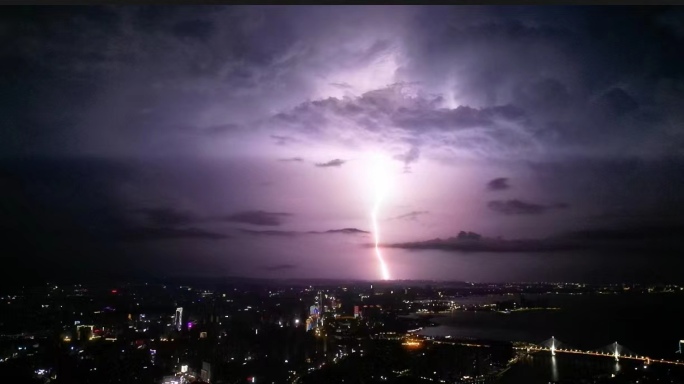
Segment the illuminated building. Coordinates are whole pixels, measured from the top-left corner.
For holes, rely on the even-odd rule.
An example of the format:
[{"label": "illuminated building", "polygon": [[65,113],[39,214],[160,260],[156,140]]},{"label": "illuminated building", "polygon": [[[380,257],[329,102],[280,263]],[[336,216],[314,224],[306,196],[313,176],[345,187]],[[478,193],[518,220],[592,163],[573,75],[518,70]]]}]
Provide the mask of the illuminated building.
[{"label": "illuminated building", "polygon": [[182,307],[178,307],[176,310],[176,311],[174,319],[174,325],[177,330],[180,331],[182,330],[182,319],[183,309]]},{"label": "illuminated building", "polygon": [[78,325],[76,334],[78,340],[89,340],[93,338],[93,332],[94,326],[92,325]]},{"label": "illuminated building", "polygon": [[318,291],[318,311],[317,326],[323,326],[323,316],[324,312],[323,297],[322,291]]},{"label": "illuminated building", "polygon": [[211,381],[211,364],[207,362],[203,361],[202,364],[202,368],[200,372],[200,378],[204,381],[208,383],[212,382]]}]

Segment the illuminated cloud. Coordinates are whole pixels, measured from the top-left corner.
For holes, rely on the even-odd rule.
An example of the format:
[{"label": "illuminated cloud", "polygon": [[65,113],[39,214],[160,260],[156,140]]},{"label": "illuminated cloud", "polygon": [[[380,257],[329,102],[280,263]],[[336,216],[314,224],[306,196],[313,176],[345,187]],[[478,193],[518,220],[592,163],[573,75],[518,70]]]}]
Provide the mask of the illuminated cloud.
[{"label": "illuminated cloud", "polygon": [[404,171],[408,174],[411,170],[410,165],[418,160],[420,155],[420,150],[418,146],[414,145],[405,153],[393,156],[394,158],[404,163]]},{"label": "illuminated cloud", "polygon": [[339,167],[343,165],[346,161],[344,160],[338,159],[334,159],[324,163],[316,163],[315,166],[318,167]]},{"label": "illuminated cloud", "polygon": [[[293,135],[344,142],[358,146],[371,142],[385,142],[389,152],[394,154],[394,158],[404,163],[406,169],[420,158],[420,143],[434,148],[433,155],[449,151],[477,157],[507,158],[524,153],[538,153],[538,140],[525,127],[526,117],[524,111],[512,105],[499,105],[483,108],[464,106],[449,108],[442,97],[412,91],[413,86],[401,83],[364,93],[357,97],[331,98],[303,103],[292,109],[276,114],[266,125],[277,129],[288,129]],[[403,146],[408,142],[410,146],[408,150],[400,151],[391,148]],[[329,165],[342,165],[338,162]]]},{"label": "illuminated cloud", "polygon": [[354,228],[344,228],[342,229],[338,229],[322,231],[297,231],[275,230],[261,230],[239,229],[240,232],[247,234],[261,236],[284,236],[288,237],[293,236],[311,234],[369,234],[370,232]]},{"label": "illuminated cloud", "polygon": [[429,214],[429,212],[427,211],[413,211],[411,212],[394,217],[393,217],[387,220],[403,220],[416,221],[418,217],[424,215]]}]

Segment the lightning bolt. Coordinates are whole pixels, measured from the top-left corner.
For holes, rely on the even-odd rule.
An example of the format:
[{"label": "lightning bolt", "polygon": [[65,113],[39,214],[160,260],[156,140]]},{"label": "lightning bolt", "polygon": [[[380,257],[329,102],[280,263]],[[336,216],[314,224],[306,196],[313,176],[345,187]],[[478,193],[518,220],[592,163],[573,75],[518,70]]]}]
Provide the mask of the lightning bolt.
[{"label": "lightning bolt", "polygon": [[371,218],[373,231],[374,245],[374,252],[379,263],[381,275],[384,280],[390,280],[390,275],[380,248],[380,234],[378,222],[378,213],[381,204],[384,198],[387,183],[385,179],[386,175],[386,171],[382,168],[383,159],[376,156],[375,161],[374,173],[375,191],[375,199],[371,213]]}]

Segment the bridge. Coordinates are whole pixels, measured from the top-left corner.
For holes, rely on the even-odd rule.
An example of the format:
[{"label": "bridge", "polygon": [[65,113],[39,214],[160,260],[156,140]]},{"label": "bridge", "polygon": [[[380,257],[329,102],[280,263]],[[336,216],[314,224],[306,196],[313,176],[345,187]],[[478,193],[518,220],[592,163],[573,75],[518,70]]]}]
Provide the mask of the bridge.
[{"label": "bridge", "polygon": [[[644,365],[655,363],[684,366],[684,361],[680,360],[674,360],[656,359],[643,355],[639,355],[633,352],[616,342],[610,344],[603,347],[592,350],[582,350],[573,348],[553,337],[537,344],[528,344],[524,346],[518,346],[514,343],[513,349],[530,352],[548,351],[554,357],[557,353],[583,355],[602,357],[611,357],[617,361],[621,359],[636,360],[643,361]],[[459,345],[473,347],[481,347],[486,348],[491,346],[486,343],[475,341],[449,340],[449,337],[434,337],[409,333],[404,336],[411,341],[419,341],[429,342],[433,344],[438,344]],[[684,350],[684,340],[680,340],[679,354]],[[414,345],[415,343],[405,345]]]},{"label": "bridge", "polygon": [[548,351],[553,357],[558,353],[607,357],[611,357],[618,361],[621,359],[642,360],[646,366],[651,363],[658,363],[684,366],[684,362],[671,360],[655,359],[642,355],[638,355],[616,342],[610,344],[593,350],[582,350],[573,348],[562,342],[552,336],[552,337],[538,344],[533,344],[526,347],[514,347],[518,350],[526,350],[527,352],[540,351]]}]

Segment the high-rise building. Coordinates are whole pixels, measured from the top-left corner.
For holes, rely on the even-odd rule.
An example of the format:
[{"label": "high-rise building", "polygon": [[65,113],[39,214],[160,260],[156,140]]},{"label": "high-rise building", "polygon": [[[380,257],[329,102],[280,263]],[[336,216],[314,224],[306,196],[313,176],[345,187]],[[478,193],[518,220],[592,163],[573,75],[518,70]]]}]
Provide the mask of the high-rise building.
[{"label": "high-rise building", "polygon": [[78,340],[89,340],[93,338],[94,329],[94,325],[78,325],[76,335]]},{"label": "high-rise building", "polygon": [[182,319],[183,309],[182,307],[178,307],[176,310],[174,321],[174,325],[177,330],[180,331],[182,330]]},{"label": "high-rise building", "polygon": [[204,381],[208,383],[211,383],[211,364],[207,362],[203,361],[202,364],[202,368],[200,372],[200,378]]}]

